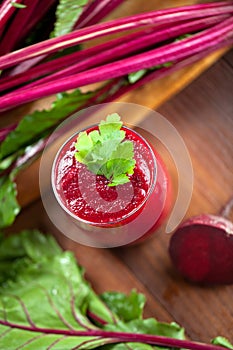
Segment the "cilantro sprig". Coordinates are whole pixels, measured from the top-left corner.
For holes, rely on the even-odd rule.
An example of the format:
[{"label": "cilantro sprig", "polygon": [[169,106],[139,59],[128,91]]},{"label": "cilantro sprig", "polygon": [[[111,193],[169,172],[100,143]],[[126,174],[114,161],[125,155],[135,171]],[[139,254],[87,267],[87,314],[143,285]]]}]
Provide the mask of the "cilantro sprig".
[{"label": "cilantro sprig", "polygon": [[128,175],[133,174],[136,161],[133,158],[134,155],[133,142],[129,140],[125,140],[125,131],[121,129],[123,124],[118,113],[113,113],[115,114],[108,115],[106,119],[100,122],[98,130],[94,130],[88,133],[85,131],[79,133],[75,146],[76,150],[75,155],[76,160],[81,163],[86,165],[88,169],[95,174],[105,176],[109,181],[109,186],[115,186],[126,183],[130,181]]}]

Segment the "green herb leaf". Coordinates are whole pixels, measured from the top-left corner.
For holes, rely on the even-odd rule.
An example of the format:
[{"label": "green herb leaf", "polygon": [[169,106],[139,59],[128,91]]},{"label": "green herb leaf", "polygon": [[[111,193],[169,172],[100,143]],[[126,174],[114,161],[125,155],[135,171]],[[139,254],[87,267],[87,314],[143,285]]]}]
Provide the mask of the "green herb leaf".
[{"label": "green herb leaf", "polygon": [[0,177],[0,204],[1,202],[0,209],[0,228],[2,228],[6,227],[10,225],[14,222],[15,217],[19,212],[20,208],[18,203],[16,199],[17,192],[16,187],[16,185],[11,178],[7,176],[2,176],[4,177]]},{"label": "green herb leaf", "polygon": [[117,113],[113,113],[115,114],[108,115],[107,119],[100,122],[99,128],[101,135],[104,139],[110,139],[113,133],[119,134],[119,130],[120,130],[123,124],[120,120],[120,116]]},{"label": "green herb leaf", "polygon": [[11,5],[16,8],[22,9],[27,7],[25,4],[17,3],[13,1],[12,0]]},{"label": "green herb leaf", "polygon": [[27,115],[20,121],[18,125],[6,138],[0,145],[0,160],[8,156],[17,151],[21,148],[31,144],[42,137],[43,134],[52,127],[56,126],[58,123],[78,108],[82,106],[92,95],[92,93],[83,93],[79,90],[75,90],[74,92],[70,93],[66,93],[58,94],[57,100],[53,102],[51,108],[46,110],[36,111],[31,114]]},{"label": "green herb leaf", "polygon": [[110,181],[109,186],[115,186],[129,182],[129,175],[133,174],[135,164],[133,147],[133,143],[128,140],[123,141],[125,137],[125,131],[120,129],[123,124],[118,114],[115,113],[107,116],[106,120],[101,121],[99,125],[99,130],[94,130],[87,134],[87,132],[81,132],[78,136],[75,146],[77,151],[75,155],[77,161],[86,165],[89,170],[94,173],[99,175],[103,175]]},{"label": "green herb leaf", "polygon": [[57,18],[54,29],[53,35],[56,37],[67,33],[71,31],[74,25],[82,12],[85,5],[87,4],[88,0],[60,0],[56,10],[56,18]]}]

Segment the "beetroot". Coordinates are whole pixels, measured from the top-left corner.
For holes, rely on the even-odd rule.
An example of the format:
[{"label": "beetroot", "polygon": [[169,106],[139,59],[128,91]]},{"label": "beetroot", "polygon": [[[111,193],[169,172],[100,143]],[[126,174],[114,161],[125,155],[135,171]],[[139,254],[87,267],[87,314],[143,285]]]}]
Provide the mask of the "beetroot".
[{"label": "beetroot", "polygon": [[206,284],[229,284],[233,283],[233,225],[230,221],[218,216],[210,215],[201,215],[189,219],[179,227],[173,235],[170,241],[169,252],[173,263],[181,275],[191,281]]}]

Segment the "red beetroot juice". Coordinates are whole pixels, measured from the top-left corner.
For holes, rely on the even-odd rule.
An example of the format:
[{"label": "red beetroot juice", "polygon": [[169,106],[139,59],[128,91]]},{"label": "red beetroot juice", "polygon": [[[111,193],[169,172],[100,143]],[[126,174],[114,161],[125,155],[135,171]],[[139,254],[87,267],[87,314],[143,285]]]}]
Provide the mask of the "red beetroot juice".
[{"label": "red beetroot juice", "polygon": [[[56,197],[60,205],[72,219],[80,223],[81,230],[95,231],[97,227],[101,228],[100,234],[105,229],[111,228],[124,229],[130,237],[130,242],[140,241],[151,235],[153,232],[161,226],[167,216],[170,206],[170,184],[168,175],[165,167],[160,157],[151,146],[143,137],[133,130],[126,127],[121,127],[126,133],[125,139],[133,142],[134,148],[134,157],[136,163],[133,174],[129,176],[130,182],[125,184],[112,187],[108,186],[109,181],[104,176],[91,173],[84,164],[79,163],[74,156],[76,150],[74,145],[77,139],[78,134],[71,137],[61,148],[58,153],[53,165],[52,178],[53,189]],[[99,127],[92,127],[84,131],[90,132]]]}]

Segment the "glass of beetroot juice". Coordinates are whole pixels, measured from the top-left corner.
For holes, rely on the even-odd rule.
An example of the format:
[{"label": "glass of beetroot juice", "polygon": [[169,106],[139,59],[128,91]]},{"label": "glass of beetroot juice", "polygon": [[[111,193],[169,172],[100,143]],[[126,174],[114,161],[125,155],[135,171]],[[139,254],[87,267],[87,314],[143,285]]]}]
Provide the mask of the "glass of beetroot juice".
[{"label": "glass of beetroot juice", "polygon": [[70,137],[58,151],[52,166],[52,186],[55,197],[63,213],[71,226],[71,230],[76,231],[74,240],[88,245],[99,247],[113,247],[138,243],[149,237],[162,225],[170,210],[170,196],[171,188],[168,173],[160,157],[148,141],[135,130],[123,125],[118,115],[114,113],[98,125],[93,125]]}]

